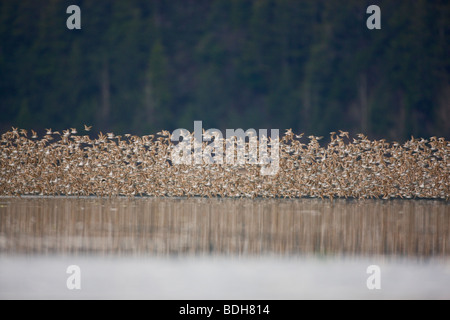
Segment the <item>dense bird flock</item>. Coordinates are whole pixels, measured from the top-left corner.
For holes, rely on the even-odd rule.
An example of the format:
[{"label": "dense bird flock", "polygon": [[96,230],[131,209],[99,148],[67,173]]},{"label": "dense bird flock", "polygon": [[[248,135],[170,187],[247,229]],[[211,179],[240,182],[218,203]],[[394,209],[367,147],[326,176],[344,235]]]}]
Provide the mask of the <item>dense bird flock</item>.
[{"label": "dense bird flock", "polygon": [[[138,136],[127,134],[118,137],[112,133],[100,134],[94,139],[86,134],[80,135],[75,128],[59,132],[48,129],[43,137],[39,138],[36,132],[13,128],[1,136],[0,149],[0,196],[40,195],[110,196],[237,197],[282,197],[286,198],[307,197],[333,198],[337,197],[354,198],[420,198],[449,199],[450,143],[443,138],[432,137],[427,140],[413,138],[402,144],[395,142],[389,143],[384,140],[370,140],[360,133],[356,138],[349,137],[347,132],[331,133],[330,141],[325,147],[319,144],[320,137],[311,136],[306,139],[288,129],[280,140],[279,149],[279,169],[276,175],[261,175],[261,165],[249,164],[240,165],[218,164],[189,165],[185,164],[175,165],[170,160],[174,145],[167,130],[154,135]],[[89,126],[83,129],[89,131]]]}]

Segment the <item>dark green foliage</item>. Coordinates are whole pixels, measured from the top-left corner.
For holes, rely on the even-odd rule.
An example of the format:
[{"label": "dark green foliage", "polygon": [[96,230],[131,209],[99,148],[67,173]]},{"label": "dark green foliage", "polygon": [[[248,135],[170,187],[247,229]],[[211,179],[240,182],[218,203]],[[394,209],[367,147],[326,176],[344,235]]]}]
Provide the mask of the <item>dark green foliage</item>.
[{"label": "dark green foliage", "polygon": [[[410,136],[450,136],[449,27],[450,6],[448,1],[362,1],[236,0],[66,1],[0,0],[0,129],[6,130],[13,126],[37,129],[79,127],[86,123],[94,126],[94,130],[141,134],[182,127],[193,130],[193,120],[203,120],[204,128],[292,128],[297,132],[320,135],[340,129],[354,133],[363,132],[374,138],[404,139]],[[66,29],[66,7],[75,3],[81,7],[82,30]],[[366,8],[373,3],[381,7],[381,30],[367,30],[366,25]]]}]

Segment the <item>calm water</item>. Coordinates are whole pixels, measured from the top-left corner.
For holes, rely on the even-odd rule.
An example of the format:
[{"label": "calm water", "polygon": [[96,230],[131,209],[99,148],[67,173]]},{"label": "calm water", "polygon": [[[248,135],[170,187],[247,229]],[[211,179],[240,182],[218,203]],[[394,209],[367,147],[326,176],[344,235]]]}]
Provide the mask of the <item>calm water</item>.
[{"label": "calm water", "polygon": [[[355,201],[337,200],[333,202],[311,199],[288,200],[133,198],[115,198],[111,199],[83,198],[26,197],[22,198],[0,198],[0,299],[21,298],[69,298],[223,299],[386,298],[450,298],[450,206],[444,201],[401,200],[383,201],[375,200]],[[82,290],[67,290],[67,265],[79,265],[82,272]],[[368,277],[367,266],[376,264],[381,268],[381,290],[368,290],[366,283]]]}]

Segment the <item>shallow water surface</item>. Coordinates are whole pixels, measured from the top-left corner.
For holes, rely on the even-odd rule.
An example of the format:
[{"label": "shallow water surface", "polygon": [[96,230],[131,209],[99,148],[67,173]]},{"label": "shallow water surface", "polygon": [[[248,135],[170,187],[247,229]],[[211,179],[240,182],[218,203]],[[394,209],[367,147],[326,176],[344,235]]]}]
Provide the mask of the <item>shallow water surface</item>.
[{"label": "shallow water surface", "polygon": [[[375,257],[368,259],[325,259],[313,257],[278,258],[272,257],[249,258],[197,257],[172,258],[102,257],[54,257],[50,256],[28,257],[0,257],[0,299],[206,299],[375,299],[450,299],[450,261],[431,260],[424,262],[405,260],[387,260],[381,257]],[[79,265],[81,272],[81,290],[67,290],[66,283],[69,276],[66,272],[67,267],[74,264]],[[368,277],[367,267],[374,264],[379,265],[381,272],[380,290],[369,290],[367,286]]]},{"label": "shallow water surface", "polygon": [[[111,198],[24,197],[20,198],[0,198],[0,299],[21,298],[69,298],[220,299],[398,298],[450,299],[450,290],[446,284],[450,283],[450,207],[446,202],[423,200],[360,201],[346,200],[325,201],[314,199],[283,200],[245,199]],[[82,290],[68,290],[66,268],[70,265],[79,265],[82,272]],[[381,290],[369,290],[366,283],[369,275],[366,268],[371,265],[379,265],[381,272]]]},{"label": "shallow water surface", "polygon": [[450,255],[450,206],[443,201],[382,201],[376,200],[354,201],[336,200],[332,202],[312,199],[288,200],[211,199],[121,198],[108,199],[94,198],[44,198],[32,197],[19,199],[13,198],[0,198],[0,253],[50,254],[82,254],[171,255],[233,255],[256,256],[269,254],[282,255],[315,254],[357,256],[364,255],[392,255],[422,257],[446,257]]}]

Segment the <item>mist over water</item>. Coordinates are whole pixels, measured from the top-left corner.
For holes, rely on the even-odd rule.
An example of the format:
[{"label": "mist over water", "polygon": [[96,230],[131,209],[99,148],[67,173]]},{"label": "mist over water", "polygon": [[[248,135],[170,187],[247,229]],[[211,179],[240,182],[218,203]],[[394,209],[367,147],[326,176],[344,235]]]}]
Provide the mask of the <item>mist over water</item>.
[{"label": "mist over water", "polygon": [[[24,197],[20,198],[0,198],[0,298],[68,298],[218,299],[391,298],[450,298],[450,291],[444,284],[450,281],[450,217],[448,204],[443,201],[419,200],[344,200],[324,201],[316,199],[241,199],[169,198]],[[66,289],[67,265],[79,265],[82,271],[82,289],[73,291]],[[382,290],[368,290],[366,285],[368,265],[379,265],[382,271]]]}]

